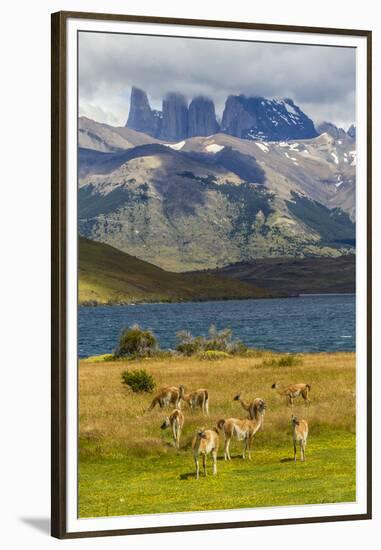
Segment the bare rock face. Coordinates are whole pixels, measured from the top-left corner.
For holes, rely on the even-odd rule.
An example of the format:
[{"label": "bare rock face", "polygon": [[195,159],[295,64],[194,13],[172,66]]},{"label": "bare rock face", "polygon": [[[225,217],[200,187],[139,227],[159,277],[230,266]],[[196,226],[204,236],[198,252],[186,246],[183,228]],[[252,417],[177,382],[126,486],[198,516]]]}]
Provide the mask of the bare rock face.
[{"label": "bare rock face", "polygon": [[218,132],[219,128],[216,118],[214,104],[212,100],[205,97],[200,96],[193,99],[189,105],[188,124],[188,137],[201,136],[207,136],[212,135]]},{"label": "bare rock face", "polygon": [[162,115],[162,121],[161,138],[173,141],[181,140],[188,137],[188,109],[185,97],[181,94],[171,92],[167,94],[163,100]]},{"label": "bare rock face", "polygon": [[352,124],[349,128],[347,132],[347,135],[351,138],[355,140],[356,138],[356,127]]},{"label": "bare rock face", "polygon": [[257,121],[256,117],[247,112],[244,105],[239,96],[230,95],[226,101],[222,121],[222,131],[223,131],[237,137],[243,137],[242,135],[247,129],[256,125]]},{"label": "bare rock face", "polygon": [[126,127],[148,134],[154,137],[157,136],[160,130],[161,120],[160,113],[151,109],[148,99],[147,94],[142,90],[133,86],[131,92],[130,109]]},{"label": "bare rock face", "polygon": [[259,96],[249,97],[240,95],[236,96],[229,96],[226,102],[222,122],[222,131],[238,138],[270,141],[315,138],[317,134],[313,122],[291,99],[271,100]]},{"label": "bare rock face", "polygon": [[318,125],[317,128],[318,133],[321,134],[326,133],[332,137],[336,140],[341,139],[345,139],[347,136],[347,134],[343,128],[338,127],[332,123],[328,122],[325,121]]}]

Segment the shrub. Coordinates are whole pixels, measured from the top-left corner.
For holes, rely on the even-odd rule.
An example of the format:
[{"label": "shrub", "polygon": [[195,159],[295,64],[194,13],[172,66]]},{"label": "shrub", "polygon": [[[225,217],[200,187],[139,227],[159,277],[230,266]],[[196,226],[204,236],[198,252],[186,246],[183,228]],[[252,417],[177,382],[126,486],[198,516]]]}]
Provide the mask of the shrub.
[{"label": "shrub", "polygon": [[131,388],[133,392],[139,393],[146,392],[152,392],[155,386],[155,383],[153,377],[143,369],[138,370],[128,371],[127,370],[122,373],[122,382]]},{"label": "shrub", "polygon": [[158,347],[156,336],[150,331],[141,329],[138,325],[134,325],[130,328],[126,328],[122,333],[120,337],[118,347],[114,354],[118,357],[126,356],[131,357],[145,357],[154,355]]},{"label": "shrub", "polygon": [[301,365],[303,363],[303,359],[300,355],[290,354],[289,355],[285,355],[280,357],[281,358],[275,358],[277,357],[267,360],[263,361],[262,365],[265,366],[276,366],[285,367]]},{"label": "shrub", "polygon": [[226,352],[217,350],[207,350],[202,353],[200,357],[201,359],[212,360],[218,360],[226,358],[231,356]]},{"label": "shrub", "polygon": [[209,329],[208,339],[201,336],[193,337],[189,331],[182,331],[177,333],[176,335],[179,342],[176,349],[181,354],[189,356],[202,352],[211,351],[220,351],[229,354],[241,354],[246,352],[247,346],[240,341],[232,339],[232,330],[227,328],[218,331],[215,325],[211,325]]},{"label": "shrub", "polygon": [[195,354],[203,350],[205,346],[205,339],[200,336],[196,337],[192,337],[190,332],[185,330],[176,333],[176,337],[180,343],[176,346],[176,350],[183,355],[190,356]]}]

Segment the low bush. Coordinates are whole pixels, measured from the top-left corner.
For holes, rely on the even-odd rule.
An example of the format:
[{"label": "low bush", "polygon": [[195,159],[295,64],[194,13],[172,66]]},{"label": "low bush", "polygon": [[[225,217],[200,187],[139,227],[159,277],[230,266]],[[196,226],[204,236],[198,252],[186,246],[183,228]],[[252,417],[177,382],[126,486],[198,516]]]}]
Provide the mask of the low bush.
[{"label": "low bush", "polygon": [[191,356],[203,350],[205,346],[205,340],[202,336],[193,337],[189,331],[181,331],[176,333],[176,337],[178,341],[178,343],[176,347],[176,351],[183,355],[187,356]]},{"label": "low bush", "polygon": [[120,337],[118,347],[115,353],[115,357],[150,357],[154,355],[158,348],[157,340],[155,336],[151,331],[142,329],[136,324],[130,328],[126,328],[122,333]]},{"label": "low bush", "polygon": [[152,392],[155,387],[155,383],[153,377],[143,369],[128,371],[127,370],[122,373],[122,383],[123,383],[130,387],[133,392],[138,393],[148,392]]},{"label": "low bush", "polygon": [[303,364],[303,358],[299,355],[293,354],[290,354],[279,357],[274,357],[268,360],[263,361],[262,366],[275,366],[284,367],[297,366]]},{"label": "low bush", "polygon": [[200,336],[193,337],[189,331],[182,331],[177,333],[176,336],[178,340],[176,351],[183,355],[190,356],[199,353],[211,351],[219,351],[228,354],[242,354],[246,352],[248,348],[245,344],[238,340],[233,340],[231,329],[223,329],[219,331],[214,325],[211,325],[209,329],[208,338]]}]

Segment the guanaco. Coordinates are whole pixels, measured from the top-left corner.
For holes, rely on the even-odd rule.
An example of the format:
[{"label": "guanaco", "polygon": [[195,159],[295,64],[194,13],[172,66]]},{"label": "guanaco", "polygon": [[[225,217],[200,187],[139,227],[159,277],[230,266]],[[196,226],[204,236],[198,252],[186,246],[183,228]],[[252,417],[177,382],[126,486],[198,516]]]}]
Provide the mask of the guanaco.
[{"label": "guanaco", "polygon": [[180,409],[174,409],[168,417],[167,416],[161,426],[163,430],[171,427],[175,447],[178,448],[180,447],[180,441],[181,433],[184,423],[184,415]]},{"label": "guanaco", "polygon": [[276,389],[281,396],[285,396],[286,398],[287,405],[293,407],[294,399],[300,396],[302,396],[304,400],[306,405],[309,404],[309,393],[312,387],[308,384],[301,383],[295,384],[291,384],[286,387],[280,388],[279,384],[275,383],[271,387],[272,389]]},{"label": "guanaco", "polygon": [[217,424],[218,428],[223,431],[225,440],[224,449],[224,460],[231,460],[230,451],[230,444],[233,437],[240,441],[244,441],[242,457],[245,459],[247,450],[249,460],[251,460],[251,448],[253,437],[257,433],[261,426],[261,419],[260,417],[265,408],[265,403],[262,399],[260,404],[254,406],[254,419],[239,419],[235,418],[221,419]]},{"label": "guanaco", "polygon": [[[235,401],[239,401],[243,409],[247,411],[249,419],[255,419],[255,412],[256,410],[258,415],[258,410],[262,401],[264,404],[264,400],[260,398],[255,398],[253,401],[249,402],[244,401],[241,396],[243,394],[239,393],[232,399]],[[264,427],[264,422],[265,406],[260,414],[261,424],[261,431]]]},{"label": "guanaco", "polygon": [[305,452],[307,443],[308,433],[308,425],[307,421],[303,419],[298,419],[293,414],[291,418],[291,422],[293,429],[293,436],[294,458],[294,462],[296,462],[296,452],[297,443],[299,443],[301,455],[301,461],[305,462]]},{"label": "guanaco", "polygon": [[198,406],[200,408],[203,414],[209,415],[209,393],[207,389],[198,389],[188,394],[184,394],[182,398],[187,403],[193,413]]},{"label": "guanaco", "polygon": [[206,430],[202,428],[198,430],[197,435],[193,438],[192,443],[193,454],[196,468],[196,479],[199,479],[199,455],[202,455],[204,477],[207,475],[206,468],[206,456],[211,453],[213,462],[213,475],[217,475],[217,454],[219,446],[219,432],[217,428]]},{"label": "guanaco", "polygon": [[172,386],[167,386],[161,389],[157,395],[153,399],[148,409],[150,412],[157,404],[162,409],[165,407],[172,406],[177,409],[181,408],[180,403],[185,391],[183,384],[178,387]]}]

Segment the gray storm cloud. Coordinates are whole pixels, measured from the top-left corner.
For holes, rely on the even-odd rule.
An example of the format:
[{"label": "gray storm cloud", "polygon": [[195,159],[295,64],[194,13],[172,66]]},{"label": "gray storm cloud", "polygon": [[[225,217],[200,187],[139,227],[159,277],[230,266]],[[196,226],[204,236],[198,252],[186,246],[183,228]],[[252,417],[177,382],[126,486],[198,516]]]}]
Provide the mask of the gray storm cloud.
[{"label": "gray storm cloud", "polygon": [[103,122],[119,125],[124,125],[128,115],[130,90],[133,84],[147,91],[152,107],[160,108],[163,95],[169,91],[178,91],[190,99],[196,95],[201,94],[211,97],[215,102],[217,113],[221,115],[226,97],[230,94],[260,95],[271,98],[290,97],[316,122],[328,120],[346,128],[355,121],[355,49],[349,48],[214,40],[81,32],[79,36],[79,113]]}]

